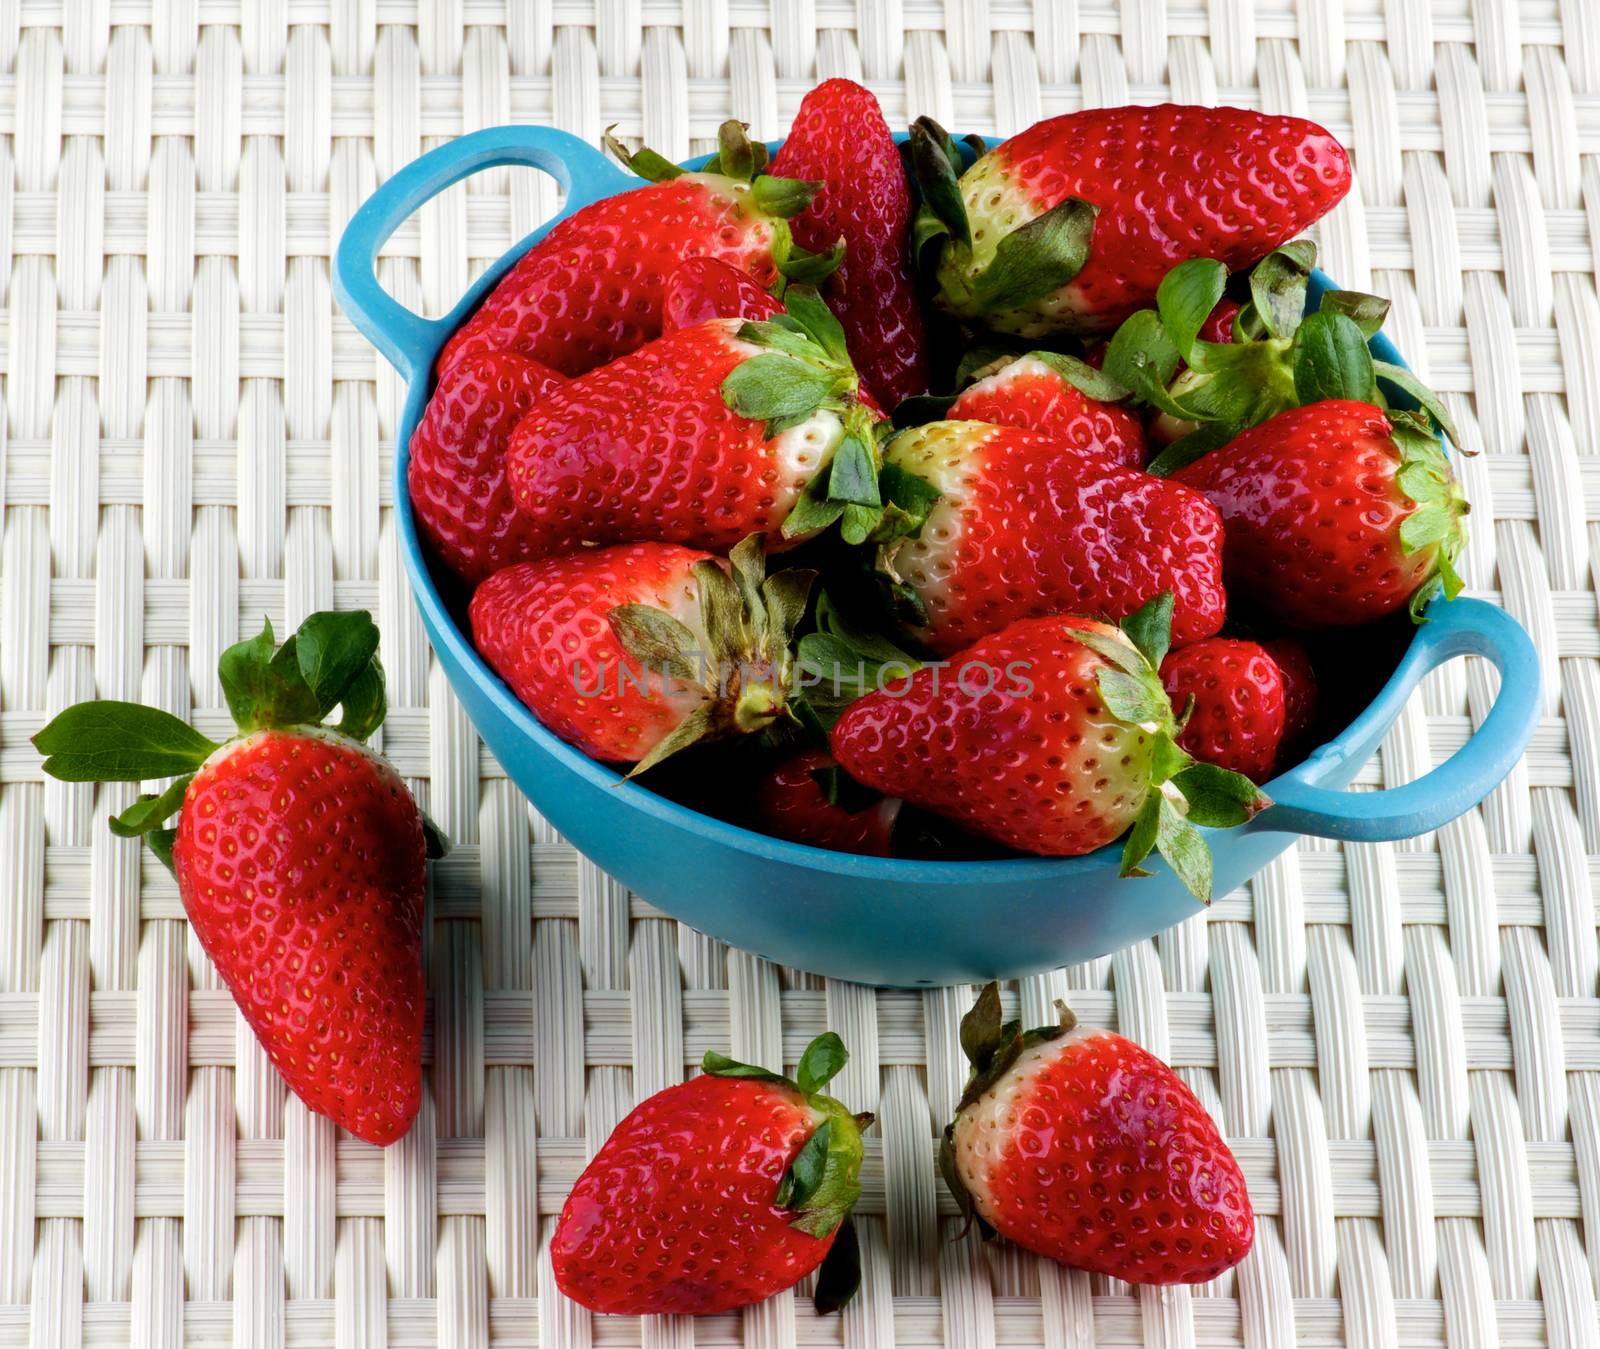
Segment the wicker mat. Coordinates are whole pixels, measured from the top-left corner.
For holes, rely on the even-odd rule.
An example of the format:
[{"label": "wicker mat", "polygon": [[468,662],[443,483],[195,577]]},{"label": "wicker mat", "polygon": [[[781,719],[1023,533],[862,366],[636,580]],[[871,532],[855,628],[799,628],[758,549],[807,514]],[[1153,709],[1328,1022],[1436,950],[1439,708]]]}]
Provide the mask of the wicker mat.
[{"label": "wicker mat", "polygon": [[[1595,882],[1600,862],[1600,299],[1600,3],[1589,0],[943,0],[429,0],[0,0],[0,271],[5,408],[0,627],[0,1340],[4,1345],[795,1345],[1600,1345],[1600,1047]],[[1476,513],[1466,575],[1531,629],[1545,660],[1547,711],[1525,762],[1483,807],[1435,835],[1393,846],[1304,845],[1212,911],[1154,941],[1013,989],[1034,1020],[1058,993],[1176,1063],[1232,1137],[1261,1217],[1254,1254],[1231,1276],[1196,1290],[1141,1291],[961,1239],[933,1166],[933,1140],[959,1086],[953,1032],[972,990],[880,994],[779,969],[682,928],[629,895],[552,835],[485,753],[431,661],[401,573],[389,506],[398,381],[333,306],[327,257],[350,211],[381,179],[444,137],[506,120],[553,122],[594,140],[610,124],[677,157],[702,149],[730,111],[775,136],[815,79],[842,72],[872,83],[894,124],[926,111],[954,129],[1006,132],[1079,105],[1173,98],[1310,114],[1354,147],[1358,188],[1321,230],[1324,266],[1343,283],[1394,297],[1391,333],[1484,453],[1462,465]],[[174,888],[150,855],[106,832],[126,793],[45,783],[27,739],[55,709],[91,694],[149,700],[222,729],[217,653],[266,614],[280,627],[329,605],[375,611],[394,705],[382,744],[462,847],[437,872],[429,932],[432,1003],[428,1100],[412,1134],[385,1153],[348,1139],[289,1099],[187,930]],[[880,1113],[865,1163],[865,1295],[841,1318],[818,1320],[803,1296],[697,1322],[595,1319],[557,1296],[541,1245],[581,1164],[636,1099],[678,1080],[707,1047],[787,1063],[826,1023],[853,1047],[842,1095]],[[384,280],[408,304],[441,313],[482,265],[554,208],[548,180],[501,169],[428,207],[391,242]],[[1429,679],[1362,780],[1408,781],[1462,741],[1493,695],[1487,670],[1459,662]]]}]

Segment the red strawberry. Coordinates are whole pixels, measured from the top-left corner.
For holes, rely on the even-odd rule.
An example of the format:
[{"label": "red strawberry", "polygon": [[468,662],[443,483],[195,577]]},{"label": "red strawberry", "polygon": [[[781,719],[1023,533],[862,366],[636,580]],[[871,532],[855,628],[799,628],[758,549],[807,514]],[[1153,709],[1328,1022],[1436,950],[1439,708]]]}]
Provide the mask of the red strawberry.
[{"label": "red strawberry", "polygon": [[804,608],[813,573],[791,569],[764,580],[759,538],[738,545],[728,563],[733,575],[706,553],[668,544],[630,544],[578,552],[503,569],[479,586],[470,605],[474,645],[523,703],[555,734],[597,760],[638,765],[637,773],[696,740],[721,738],[763,729],[783,714],[793,675],[788,639]]},{"label": "red strawberry", "polygon": [[1351,179],[1347,155],[1332,135],[1310,121],[1237,109],[1163,105],[1086,110],[1039,122],[983,156],[956,181],[960,160],[942,129],[925,117],[913,128],[913,151],[926,202],[916,228],[925,250],[937,253],[938,302],[953,314],[1029,337],[1060,331],[1105,332],[1154,299],[1158,284],[1171,266],[1190,258],[1214,258],[1231,270],[1246,268],[1326,214],[1347,193]]},{"label": "red strawberry", "polygon": [[1261,644],[1279,669],[1284,687],[1285,713],[1284,735],[1277,766],[1279,771],[1289,766],[1304,748],[1316,724],[1319,709],[1318,680],[1309,656],[1303,644],[1293,638],[1280,638]]},{"label": "red strawberry", "polygon": [[1059,1002],[1060,1024],[1022,1033],[1020,1022],[1003,1023],[998,988],[991,982],[961,1024],[961,1043],[974,1068],[941,1150],[941,1170],[960,1207],[985,1230],[1060,1263],[1139,1284],[1205,1283],[1241,1262],[1254,1242],[1254,1217],[1244,1177],[1214,1122],[1174,1071],[1137,1044],[1108,1031],[1079,1026],[1069,1010]]},{"label": "red strawberry", "polygon": [[1175,480],[1207,493],[1226,523],[1225,564],[1229,587],[1274,619],[1289,626],[1309,629],[1364,624],[1409,605],[1415,615],[1439,589],[1453,597],[1462,585],[1453,565],[1465,541],[1464,517],[1469,508],[1440,445],[1422,420],[1404,412],[1387,415],[1369,403],[1333,399],[1280,413],[1174,475]]},{"label": "red strawberry", "polygon": [[792,247],[787,219],[808,203],[817,186],[762,174],[766,149],[749,141],[739,123],[729,121],[721,129],[719,157],[705,172],[685,173],[647,150],[631,155],[612,143],[626,164],[653,182],[588,205],[560,222],[510,270],[445,347],[437,364],[441,373],[466,355],[493,350],[510,350],[570,376],[583,373],[638,348],[662,332],[662,294],[667,277],[685,257],[705,255],[729,262],[765,288],[783,276],[819,281],[835,261],[814,258]]},{"label": "red strawberry", "polygon": [[1127,468],[1142,468],[1145,455],[1144,433],[1139,417],[1111,402],[1099,401],[1080,386],[1098,387],[1092,371],[1069,358],[1045,352],[1017,357],[964,389],[945,413],[948,420],[971,420],[1020,428],[1052,437],[1064,448],[1105,457]]},{"label": "red strawberry", "polygon": [[565,380],[553,371],[508,352],[492,352],[459,360],[441,377],[411,440],[407,480],[419,529],[443,564],[472,585],[501,567],[534,555],[537,535],[517,513],[506,478],[505,455],[510,436],[520,418],[536,400]]},{"label": "red strawberry", "polygon": [[791,1287],[821,1264],[816,1299],[820,1311],[834,1310],[848,1301],[858,1283],[857,1247],[848,1214],[860,1195],[861,1131],[872,1116],[855,1116],[820,1090],[843,1066],[848,1056],[838,1036],[828,1031],[805,1049],[793,1080],[707,1052],[702,1075],[646,1099],[618,1125],[578,1179],[564,1206],[550,1246],[554,1273],[560,1292],[597,1312],[628,1315],[668,1314],[709,1315],[756,1303]]},{"label": "red strawberry", "polygon": [[756,792],[756,817],[759,828],[775,837],[841,852],[889,857],[892,833],[902,802],[868,795],[860,802],[844,800],[844,795],[855,783],[837,781],[841,776],[829,755],[819,750],[803,751],[781,762],[757,784]]},{"label": "red strawberry", "polygon": [[919,532],[884,546],[881,566],[923,612],[917,635],[937,652],[950,652],[1021,617],[1074,610],[1119,621],[1163,589],[1178,596],[1173,638],[1186,643],[1215,633],[1223,622],[1222,527],[1216,512],[1198,493],[1103,460],[1062,454],[1058,440],[1031,432],[979,423],[945,421],[901,431],[885,448],[886,477],[900,489],[898,474],[911,475],[938,493]]},{"label": "red strawberry", "polygon": [[1234,321],[1241,307],[1237,302],[1223,298],[1217,302],[1198,332],[1198,340],[1219,344],[1232,343]]},{"label": "red strawberry", "polygon": [[823,187],[811,204],[791,221],[796,242],[821,254],[841,240],[846,248],[837,273],[827,283],[824,291],[838,314],[858,369],[880,405],[891,408],[904,398],[926,391],[928,378],[922,314],[912,273],[910,254],[911,193],[900,155],[874,94],[854,81],[835,77],[806,94],[789,134],[773,160],[772,172],[791,178],[820,181]]},{"label": "red strawberry", "polygon": [[784,312],[782,303],[744,272],[714,256],[689,257],[666,278],[662,299],[663,331],[668,333],[697,325],[713,318],[765,319]]},{"label": "red strawberry", "polygon": [[[1210,894],[1210,857],[1193,824],[1241,824],[1266,804],[1252,784],[1232,773],[1194,762],[1175,745],[1176,722],[1156,671],[1166,647],[1172,596],[1163,594],[1127,621],[1140,646],[1114,628],[1079,617],[1061,616],[1021,620],[934,665],[924,665],[900,685],[869,693],[848,707],[831,732],[832,755],[851,777],[886,796],[895,796],[1007,846],[1044,855],[1078,856],[1102,847],[1133,828],[1123,856],[1123,875],[1133,874],[1156,846],[1185,884],[1204,901]],[[1177,803],[1188,798],[1187,819]]]},{"label": "red strawberry", "polygon": [[[420,1106],[424,991],[422,941],[426,853],[438,840],[392,766],[361,743],[382,721],[385,707],[376,629],[366,613],[318,613],[278,650],[271,629],[224,652],[220,680],[241,734],[220,747],[167,713],[124,702],[90,702],[67,709],[35,737],[47,773],[67,781],[136,781],[182,775],[158,795],[144,795],[110,822],[113,834],[144,837],[174,874],[190,925],[286,1084],[309,1106],[365,1141],[387,1146],[405,1133]],[[319,723],[341,703],[344,712],[337,731]],[[161,827],[176,812],[176,828]]]},{"label": "red strawberry", "polygon": [[538,533],[542,553],[565,551],[579,544],[648,539],[724,551],[753,531],[800,538],[841,519],[846,540],[859,543],[885,519],[877,482],[876,418],[855,398],[857,380],[845,357],[840,327],[814,292],[791,286],[787,299],[790,312],[768,322],[713,320],[670,334],[554,391],[535,406],[516,428],[508,453],[510,482],[518,507]]},{"label": "red strawberry", "polygon": [[1178,742],[1185,751],[1196,758],[1243,775],[1260,784],[1271,776],[1286,729],[1286,684],[1278,665],[1260,645],[1249,641],[1213,637],[1169,654],[1161,666],[1162,683],[1180,717],[1192,697],[1193,705]]}]

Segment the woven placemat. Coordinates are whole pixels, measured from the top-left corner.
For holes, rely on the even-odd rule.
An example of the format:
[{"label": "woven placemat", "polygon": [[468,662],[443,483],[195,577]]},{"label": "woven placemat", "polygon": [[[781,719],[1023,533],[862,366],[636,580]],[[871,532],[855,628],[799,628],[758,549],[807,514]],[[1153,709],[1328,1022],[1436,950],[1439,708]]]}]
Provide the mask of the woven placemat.
[{"label": "woven placemat", "polygon": [[[5,409],[0,558],[0,1343],[188,1345],[944,1345],[1600,1345],[1600,1045],[1595,892],[1600,856],[1600,300],[1600,5],[1591,0],[1034,0],[604,0],[0,0],[0,270]],[[1255,1251],[1234,1274],[1196,1290],[1135,1290],[961,1238],[934,1170],[934,1137],[959,1087],[953,1033],[972,990],[882,994],[777,968],[680,927],[625,892],[552,835],[487,756],[430,658],[401,573],[389,506],[399,383],[333,306],[327,259],[348,215],[376,183],[435,142],[486,123],[548,121],[594,140],[610,123],[676,158],[701,149],[730,112],[777,136],[811,83],[834,73],[866,79],[897,126],[923,111],[962,131],[1011,132],[1046,114],[1131,100],[1226,102],[1314,116],[1354,148],[1358,187],[1319,232],[1329,273],[1395,299],[1390,332],[1484,454],[1461,464],[1474,507],[1468,581],[1528,625],[1544,657],[1547,709],[1524,765],[1481,807],[1435,835],[1393,846],[1304,845],[1202,917],[1144,945],[1012,989],[1033,1021],[1057,994],[1176,1063],[1234,1140],[1260,1217]],[[173,886],[152,858],[104,827],[129,793],[44,782],[28,739],[56,709],[91,694],[148,700],[222,729],[217,653],[267,614],[280,629],[333,604],[378,615],[393,706],[382,744],[461,847],[437,872],[428,933],[432,1004],[427,1100],[413,1133],[386,1153],[347,1139],[287,1096],[186,928]],[[699,1322],[598,1320],[556,1295],[541,1244],[578,1169],[635,1100],[679,1079],[708,1047],[785,1063],[826,1024],[853,1048],[842,1096],[880,1113],[865,1162],[865,1295],[841,1318],[818,1321],[802,1296]],[[381,270],[405,302],[442,313],[482,265],[555,207],[549,180],[501,169],[447,195],[395,236]],[[1361,781],[1408,781],[1462,742],[1493,696],[1492,673],[1462,662],[1432,676]]]}]

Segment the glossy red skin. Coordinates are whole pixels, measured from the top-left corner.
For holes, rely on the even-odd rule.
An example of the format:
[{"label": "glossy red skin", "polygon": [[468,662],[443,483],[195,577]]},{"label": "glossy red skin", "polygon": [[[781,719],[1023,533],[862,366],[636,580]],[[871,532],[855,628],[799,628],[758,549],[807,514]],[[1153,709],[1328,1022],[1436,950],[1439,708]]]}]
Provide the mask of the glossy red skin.
[{"label": "glossy red skin", "polygon": [[843,239],[847,250],[837,272],[824,283],[824,292],[840,320],[855,365],[879,404],[890,409],[902,399],[926,391],[929,382],[923,317],[911,266],[909,234],[914,207],[903,163],[875,95],[854,81],[835,77],[805,95],[788,136],[774,158],[770,171],[779,176],[822,182],[824,186],[806,210],[791,222],[795,241],[812,252],[824,252]]},{"label": "glossy red skin", "polygon": [[665,1314],[707,1315],[753,1304],[791,1287],[817,1267],[831,1246],[838,1230],[819,1240],[790,1226],[795,1215],[773,1203],[779,1182],[816,1126],[811,1112],[797,1092],[777,1084],[704,1075],[651,1096],[622,1121],[578,1179],[565,1203],[550,1247],[556,1285],[567,1296],[597,1312],[626,1315]]},{"label": "glossy red skin", "polygon": [[[954,422],[968,501],[963,507],[964,534],[943,546],[927,525],[916,548],[902,547],[892,562],[900,576],[923,596],[930,622],[917,635],[939,653],[951,652],[1020,618],[1055,612],[1082,612],[1117,622],[1166,589],[1175,594],[1172,640],[1180,645],[1212,635],[1222,627],[1227,602],[1222,582],[1223,536],[1221,518],[1201,494],[1174,482],[1089,457],[1062,454],[1056,440],[1029,431]],[[949,581],[937,581],[939,570],[948,569]]]},{"label": "glossy red skin", "polygon": [[1221,513],[1226,528],[1225,569],[1230,589],[1285,626],[1308,629],[1356,625],[1376,620],[1404,607],[1432,569],[1436,549],[1426,548],[1407,556],[1401,550],[1400,527],[1416,508],[1396,482],[1401,460],[1384,413],[1368,403],[1328,401],[1282,412],[1173,475],[1173,479],[1205,493]]},{"label": "glossy red skin", "polygon": [[774,442],[764,439],[765,423],[741,417],[727,406],[719,387],[749,351],[732,340],[737,321],[715,320],[665,336],[557,389],[540,401],[515,429],[507,456],[515,503],[539,537],[541,554],[566,551],[581,543],[610,543],[644,539],[684,544],[724,553],[752,532],[776,533],[801,488],[785,477]]},{"label": "glossy red skin", "polygon": [[1223,299],[1218,301],[1198,332],[1199,340],[1219,344],[1231,343],[1233,339],[1233,323],[1242,306],[1231,300]]},{"label": "glossy red skin", "polygon": [[635,763],[681,721],[695,700],[669,700],[659,674],[652,674],[639,689],[639,665],[626,655],[607,620],[610,609],[634,602],[681,612],[696,602],[699,588],[691,569],[710,554],[673,545],[643,543],[587,550],[503,569],[477,588],[468,610],[474,643],[481,655],[548,729],[592,758],[613,763]]},{"label": "glossy red skin", "polygon": [[425,997],[421,942],[425,887],[425,844],[420,811],[393,767],[344,737],[274,729],[247,737],[202,767],[185,794],[172,852],[178,887],[192,928],[278,1072],[307,1106],[365,1141],[385,1146],[404,1135],[421,1104],[421,1058]]},{"label": "glossy red skin", "polygon": [[1108,330],[1137,309],[1153,304],[1160,280],[1178,262],[1201,257],[1221,260],[1231,272],[1249,267],[1325,215],[1347,193],[1352,179],[1347,155],[1333,135],[1309,120],[1236,109],[1163,105],[1086,110],[1040,121],[994,150],[1004,179],[1023,190],[1039,212],[1075,195],[1098,207],[1088,261],[1072,283],[1092,321],[1085,330]]},{"label": "glossy red skin", "polygon": [[[855,780],[885,795],[901,798],[1007,846],[1044,855],[1082,855],[1116,839],[1132,822],[1149,791],[1149,734],[1120,722],[1102,705],[1096,681],[1105,661],[1067,634],[1072,630],[1115,631],[1086,619],[1058,616],[1022,620],[950,657],[946,670],[924,665],[908,682],[868,694],[849,706],[829,736],[833,757]],[[991,676],[993,672],[994,692],[981,692]]]},{"label": "glossy red skin", "polygon": [[783,303],[743,272],[722,260],[711,257],[694,257],[683,262],[667,277],[663,293],[663,332],[672,332],[718,318],[765,319],[783,311]]},{"label": "glossy red skin", "polygon": [[814,774],[831,766],[834,760],[822,750],[801,751],[778,765],[759,782],[756,789],[756,819],[759,828],[775,837],[840,852],[872,856],[891,856],[892,833],[900,802],[885,800],[853,812],[830,802]]},{"label": "glossy red skin", "polygon": [[1092,399],[1040,361],[1022,372],[1011,372],[1010,365],[965,389],[944,415],[951,420],[974,420],[1015,427],[1054,437],[1061,446],[1077,453],[1103,456],[1126,468],[1139,469],[1145,464],[1145,437],[1141,420],[1127,409]]},{"label": "glossy red skin", "polygon": [[1277,770],[1282,771],[1291,761],[1285,756],[1292,756],[1304,749],[1317,721],[1319,700],[1317,676],[1305,647],[1294,638],[1280,638],[1261,644],[1278,667],[1283,681],[1285,705],[1285,725]]},{"label": "glossy red skin", "polygon": [[1243,1260],[1254,1240],[1254,1215],[1243,1175],[1216,1126],[1192,1092],[1170,1068],[1141,1047],[1109,1031],[1073,1032],[1055,1044],[1017,1087],[1014,1114],[987,1142],[1000,1153],[980,1193],[968,1183],[981,1215],[1006,1239],[1060,1263],[1137,1283],[1197,1283],[1211,1280]]},{"label": "glossy red skin", "polygon": [[419,529],[441,561],[468,584],[475,584],[500,568],[535,555],[536,535],[516,510],[506,477],[505,452],[516,423],[538,398],[565,380],[560,374],[510,353],[500,352],[467,357],[453,365],[440,380],[411,439],[407,481]]},{"label": "glossy red skin", "polygon": [[[648,184],[589,205],[559,223],[511,269],[445,347],[435,367],[441,372],[468,354],[488,350],[509,350],[574,377],[640,347],[662,332],[662,294],[667,277],[687,257],[705,255],[728,261],[765,288],[778,278],[771,252],[773,220],[756,209],[747,190],[738,194],[736,204],[712,190],[702,178],[687,176],[660,183]],[[718,179],[731,196],[736,186],[733,179]]]},{"label": "glossy red skin", "polygon": [[1286,687],[1281,671],[1268,652],[1255,642],[1213,637],[1169,654],[1161,666],[1162,682],[1179,716],[1192,696],[1195,705],[1178,744],[1196,758],[1241,774],[1260,784],[1271,777],[1286,730]]}]

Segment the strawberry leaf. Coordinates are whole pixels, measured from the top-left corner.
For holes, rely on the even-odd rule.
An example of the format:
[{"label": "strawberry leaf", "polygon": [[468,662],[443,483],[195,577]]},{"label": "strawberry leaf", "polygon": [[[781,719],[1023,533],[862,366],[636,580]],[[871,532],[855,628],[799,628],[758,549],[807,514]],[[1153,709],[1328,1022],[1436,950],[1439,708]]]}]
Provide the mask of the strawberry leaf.
[{"label": "strawberry leaf", "polygon": [[1194,764],[1195,760],[1178,744],[1172,733],[1164,730],[1156,734],[1152,747],[1151,782],[1157,786],[1170,780]]},{"label": "strawberry leaf", "polygon": [[1368,340],[1376,336],[1383,326],[1391,306],[1386,298],[1355,291],[1341,290],[1332,290],[1324,293],[1319,305],[1319,311],[1343,315],[1354,321]]},{"label": "strawberry leaf", "polygon": [[678,726],[655,745],[630,771],[627,776],[633,778],[647,771],[672,755],[707,737],[714,730],[711,705],[702,705],[692,710]]},{"label": "strawberry leaf", "polygon": [[1169,476],[1233,440],[1242,428],[1238,423],[1218,421],[1202,425],[1181,437],[1150,461],[1145,471],[1153,476],[1162,477]]},{"label": "strawberry leaf", "polygon": [[790,568],[776,572],[761,585],[761,599],[766,611],[766,642],[772,648],[787,647],[804,614],[817,573],[812,569]]},{"label": "strawberry leaf", "polygon": [[1459,446],[1459,439],[1452,421],[1441,399],[1409,370],[1399,365],[1379,361],[1374,363],[1375,372],[1380,379],[1396,387],[1407,397],[1415,401],[1434,422],[1453,445]]},{"label": "strawberry leaf", "polygon": [[1197,334],[1222,296],[1227,280],[1227,269],[1220,261],[1198,258],[1182,262],[1167,272],[1158,286],[1156,299],[1158,312],[1167,335],[1182,358],[1188,362]]},{"label": "strawberry leaf", "polygon": [[817,533],[833,524],[844,514],[845,503],[828,499],[824,475],[819,473],[812,478],[784,520],[779,532],[784,539],[797,539]]},{"label": "strawberry leaf", "polygon": [[173,854],[176,837],[176,829],[163,828],[150,830],[144,837],[147,845],[170,874],[176,876]]},{"label": "strawberry leaf", "polygon": [[706,1074],[721,1077],[765,1081],[795,1087],[795,1083],[784,1075],[757,1065],[746,1064],[709,1049],[702,1058],[701,1067]]},{"label": "strawberry leaf", "polygon": [[1003,1042],[1003,1013],[998,983],[990,980],[982,989],[972,1008],[963,1016],[959,1028],[959,1037],[962,1050],[974,1070],[980,1071],[986,1067]]},{"label": "strawberry leaf", "polygon": [[1148,672],[1137,675],[1114,669],[1103,669],[1098,673],[1097,684],[1101,697],[1109,711],[1122,721],[1134,725],[1158,723],[1170,716],[1170,702]]},{"label": "strawberry leaf", "polygon": [[1269,805],[1270,801],[1250,779],[1212,764],[1195,762],[1172,778],[1173,785],[1182,793],[1188,805],[1188,818],[1191,823],[1205,827],[1228,828],[1246,823]]},{"label": "strawberry leaf", "polygon": [[851,364],[843,329],[829,306],[812,286],[792,285],[785,291],[784,302],[787,317],[797,324],[834,362],[844,365]]},{"label": "strawberry leaf", "polygon": [[46,757],[42,767],[47,774],[63,781],[144,781],[193,772],[220,746],[171,714],[135,703],[103,700],[81,703],[65,709],[32,738],[33,746]]},{"label": "strawberry leaf", "polygon": [[1129,398],[1131,390],[1112,377],[1076,357],[1062,353],[1038,351],[1028,355],[1045,364],[1063,379],[1087,397],[1096,401],[1113,403]]},{"label": "strawberry leaf", "polygon": [[1170,633],[1175,604],[1174,594],[1170,591],[1162,591],[1149,599],[1136,611],[1121,621],[1119,626],[1132,643],[1144,656],[1151,668],[1158,671],[1170,647]]},{"label": "strawberry leaf", "polygon": [[1454,528],[1457,516],[1445,504],[1436,504],[1417,510],[1400,524],[1399,536],[1403,553],[1410,554],[1443,540]]},{"label": "strawberry leaf", "polygon": [[160,826],[181,807],[185,794],[194,775],[190,774],[176,780],[159,794],[142,794],[131,805],[108,821],[110,832],[119,837],[128,838],[141,836]]},{"label": "strawberry leaf", "polygon": [[843,1069],[848,1060],[848,1053],[840,1037],[831,1030],[812,1040],[803,1052],[797,1067],[795,1080],[802,1093],[811,1095],[819,1091]]},{"label": "strawberry leaf", "polygon": [[608,128],[603,137],[603,145],[624,167],[650,182],[665,182],[682,175],[686,171],[647,147],[631,152],[613,133],[615,128]]},{"label": "strawberry leaf", "polygon": [[1177,417],[1189,418],[1189,410],[1172,399],[1167,391],[1180,359],[1179,352],[1168,336],[1155,310],[1141,310],[1132,315],[1117,329],[1108,346],[1103,365],[1104,372],[1146,402]]},{"label": "strawberry leaf", "polygon": [[1310,240],[1297,240],[1275,249],[1259,262],[1251,272],[1250,281],[1251,298],[1256,314],[1271,336],[1281,338],[1293,337],[1302,321],[1309,278],[1316,261],[1316,247]]},{"label": "strawberry leaf", "polygon": [[614,607],[606,614],[613,632],[626,654],[639,663],[646,677],[655,671],[689,683],[698,683],[705,675],[700,639],[680,620],[663,610],[648,605],[628,604]]},{"label": "strawberry leaf", "polygon": [[341,718],[336,728],[341,733],[359,741],[367,740],[384,721],[387,709],[384,672],[378,655],[374,653],[366,668],[345,690],[341,700]]},{"label": "strawberry leaf", "polygon": [[848,429],[840,440],[835,450],[828,475],[828,495],[830,499],[867,506],[877,506],[881,504],[874,453],[858,436]]},{"label": "strawberry leaf", "polygon": [[845,247],[842,239],[824,252],[812,252],[793,242],[792,233],[787,220],[779,218],[772,222],[773,238],[771,248],[774,264],[784,280],[791,283],[816,286],[837,270],[844,257]]},{"label": "strawberry leaf", "polygon": [[1142,654],[1129,642],[1099,631],[1068,626],[1063,628],[1063,635],[1091,649],[1111,666],[1132,675],[1142,675],[1148,673],[1148,667]]},{"label": "strawberry leaf", "polygon": [[340,704],[348,687],[365,672],[378,649],[380,633],[367,611],[340,612],[322,611],[307,616],[293,637],[299,671],[318,708],[315,720],[319,721]]},{"label": "strawberry leaf", "polygon": [[822,1184],[828,1153],[828,1146],[832,1131],[831,1120],[824,1120],[813,1131],[781,1179],[774,1200],[777,1207],[788,1209],[801,1209],[813,1198]]},{"label": "strawberry leaf", "polygon": [[421,808],[420,803],[418,808],[422,821],[425,844],[425,855],[428,859],[437,860],[447,855],[453,849],[453,844],[449,836],[427,811]]},{"label": "strawberry leaf", "polygon": [[770,351],[752,356],[743,361],[724,378],[720,388],[725,403],[741,417],[768,422],[767,436],[775,435],[778,423],[802,421],[838,392],[839,374],[782,352]]},{"label": "strawberry leaf", "polygon": [[1159,790],[1151,790],[1144,801],[1125,841],[1119,871],[1120,878],[1148,876],[1152,874],[1141,866],[1156,846],[1160,810],[1163,798]]},{"label": "strawberry leaf", "polygon": [[751,193],[757,207],[766,215],[786,219],[796,216],[807,208],[823,186],[822,182],[791,179],[764,174],[754,179],[751,188]]},{"label": "strawberry leaf", "polygon": [[813,1300],[814,1308],[818,1315],[827,1315],[840,1310],[851,1301],[860,1287],[861,1271],[859,1239],[852,1218],[846,1217],[841,1224],[833,1243],[818,1269]]},{"label": "strawberry leaf", "polygon": [[1211,903],[1212,869],[1211,854],[1201,834],[1164,794],[1159,799],[1155,847],[1185,886],[1203,905]]},{"label": "strawberry leaf", "polygon": [[947,1125],[941,1137],[938,1159],[939,1169],[964,1221],[958,1237],[964,1235],[974,1224],[978,1226],[982,1239],[986,1241],[993,1239],[996,1234],[994,1228],[978,1214],[972,1197],[961,1178],[955,1156],[953,1125]]},{"label": "strawberry leaf", "polygon": [[737,120],[729,118],[719,126],[717,160],[719,173],[747,182],[754,177],[756,166],[755,151],[746,126]]},{"label": "strawberry leaf", "polygon": [[1087,261],[1098,207],[1070,196],[1041,215],[1004,235],[998,242],[992,260],[972,284],[973,296],[983,309],[990,312],[1019,308],[1049,295],[1075,278]]},{"label": "strawberry leaf", "polygon": [[1361,330],[1353,320],[1341,314],[1319,311],[1307,317],[1296,332],[1293,370],[1296,395],[1301,405],[1336,399],[1376,403],[1377,393],[1374,364]]},{"label": "strawberry leaf", "polygon": [[971,245],[970,224],[960,190],[961,155],[946,131],[931,117],[917,118],[910,130],[910,155],[914,173],[921,191],[923,205],[914,224],[915,257],[921,258],[923,247],[938,238],[948,236],[963,244]]}]

